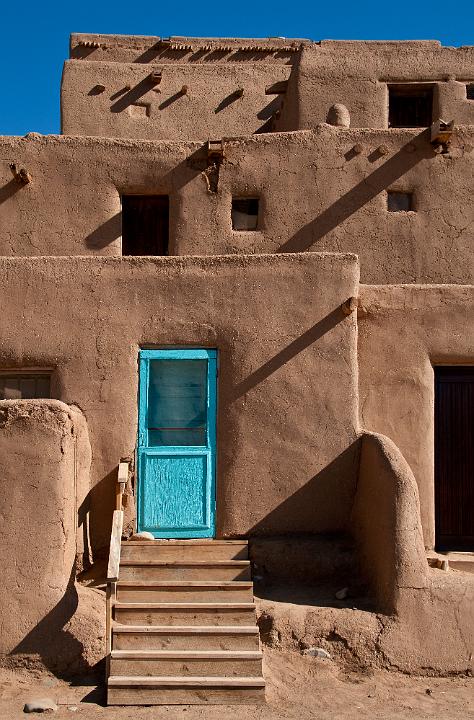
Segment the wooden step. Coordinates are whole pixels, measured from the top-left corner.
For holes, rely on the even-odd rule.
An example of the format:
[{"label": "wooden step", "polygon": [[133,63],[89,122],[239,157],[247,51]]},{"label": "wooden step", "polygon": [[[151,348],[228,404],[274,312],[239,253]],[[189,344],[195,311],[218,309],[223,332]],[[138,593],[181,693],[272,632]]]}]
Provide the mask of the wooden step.
[{"label": "wooden step", "polygon": [[187,561],[158,561],[146,559],[125,559],[120,562],[120,580],[212,580],[217,581],[250,580],[250,564],[249,560]]},{"label": "wooden step", "polygon": [[258,651],[172,651],[168,650],[148,651],[133,651],[115,650],[111,652],[110,671],[112,675],[127,676],[219,676],[230,677],[235,676],[262,677],[262,653]]},{"label": "wooden step", "polygon": [[264,701],[265,684],[262,678],[244,677],[234,678],[191,676],[184,677],[114,676],[110,676],[108,682],[108,704],[113,705],[193,704],[258,704]]},{"label": "wooden step", "polygon": [[195,581],[142,581],[120,580],[117,584],[117,601],[122,602],[188,602],[192,603],[197,602],[207,603],[212,602],[253,602],[253,583],[249,581],[209,581],[205,582]]},{"label": "wooden step", "polygon": [[112,630],[112,650],[167,650],[259,650],[259,633],[258,626],[126,626],[114,624]]},{"label": "wooden step", "polygon": [[156,540],[154,541],[124,541],[121,545],[121,558],[127,560],[138,559],[143,560],[165,561],[220,560],[248,560],[248,542],[241,540],[233,541],[221,540]]},{"label": "wooden step", "polygon": [[255,605],[251,603],[122,603],[116,603],[114,607],[114,617],[115,621],[122,624],[137,625],[237,625],[251,625],[256,623]]}]

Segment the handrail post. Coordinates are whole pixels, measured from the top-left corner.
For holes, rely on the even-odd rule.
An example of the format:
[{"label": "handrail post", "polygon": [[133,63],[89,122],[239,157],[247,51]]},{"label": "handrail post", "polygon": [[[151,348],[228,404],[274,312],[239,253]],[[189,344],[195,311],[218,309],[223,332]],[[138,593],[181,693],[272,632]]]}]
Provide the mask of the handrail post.
[{"label": "handrail post", "polygon": [[116,489],[116,503],[115,510],[121,510],[124,508],[122,506],[123,496],[128,479],[128,471],[129,467],[128,463],[120,462],[118,470],[118,477]]},{"label": "handrail post", "polygon": [[123,527],[123,496],[128,478],[129,464],[120,462],[118,469],[118,475],[116,487],[116,497],[115,509],[113,514],[107,574],[106,599],[106,667],[107,679],[110,675],[110,661],[112,649],[112,641],[113,609],[116,601],[117,583],[119,576],[121,548],[121,539]]}]

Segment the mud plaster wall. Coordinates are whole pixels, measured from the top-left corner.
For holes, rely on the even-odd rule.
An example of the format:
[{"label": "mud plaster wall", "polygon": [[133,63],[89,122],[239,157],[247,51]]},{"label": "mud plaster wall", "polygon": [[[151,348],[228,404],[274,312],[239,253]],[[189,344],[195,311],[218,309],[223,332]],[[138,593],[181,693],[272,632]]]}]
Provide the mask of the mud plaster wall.
[{"label": "mud plaster wall", "polygon": [[453,48],[440,46],[438,42],[350,42],[324,41],[319,45],[305,45],[294,64],[277,129],[282,130],[310,129],[326,121],[328,110],[334,103],[342,103],[349,109],[352,127],[388,128],[388,103],[387,82],[428,82],[437,83],[433,106],[434,118],[440,117],[446,120],[454,120],[457,125],[474,124],[474,103],[466,98],[466,82],[474,81],[474,47]]},{"label": "mud plaster wall", "polygon": [[283,64],[237,64],[210,66],[200,64],[152,66],[163,75],[158,85],[150,79],[150,66],[139,64],[107,63],[70,60],[64,65],[61,94],[61,130],[62,134],[157,140],[205,140],[237,135],[250,135],[261,130],[280,106],[282,97],[277,94],[266,94],[265,90],[278,82],[288,80],[290,67]]},{"label": "mud plaster wall", "polygon": [[[424,132],[396,130],[387,131],[347,130],[322,125],[313,132],[281,133],[225,142],[217,193],[209,193],[204,171],[208,164],[200,143],[159,143],[34,135],[0,139],[0,255],[121,255],[121,218],[120,193],[162,193],[170,195],[170,253],[180,255],[310,251],[354,252],[360,256],[362,280],[373,283],[471,283],[474,274],[473,257],[470,248],[474,208],[470,200],[474,141],[473,129],[459,129],[449,155],[435,155]],[[231,195],[261,197],[258,232],[233,232],[231,225]],[[414,192],[415,211],[396,213],[387,211],[386,189]],[[33,179],[28,186],[19,186],[13,179],[8,165],[11,161],[27,168]],[[377,152],[380,145],[387,145],[387,155]],[[352,151],[358,143],[363,148],[359,156]]]},{"label": "mud plaster wall", "polygon": [[474,359],[474,333],[472,314],[474,287],[445,285],[440,287],[398,286],[377,287],[361,286],[360,297],[364,310],[358,321],[358,340],[361,424],[364,428],[386,435],[398,446],[413,472],[418,484],[425,545],[429,548],[434,547],[434,381],[433,364],[472,364]]},{"label": "mud plaster wall", "polygon": [[137,426],[137,355],[140,344],[217,347],[219,351],[217,501],[218,535],[227,536],[252,533],[321,532],[344,527],[350,511],[357,464],[354,442],[357,430],[356,318],[344,316],[339,305],[358,290],[358,264],[355,256],[307,255],[207,258],[21,258],[0,260],[2,279],[1,296],[3,320],[0,337],[1,366],[55,366],[60,400],[79,405],[87,420],[92,448],[91,530],[94,548],[107,547],[117,466],[120,458],[133,456]]},{"label": "mud plaster wall", "polygon": [[388,612],[395,612],[400,589],[426,586],[428,569],[424,548],[419,508],[418,488],[412,472],[399,450],[389,438],[371,433],[365,433],[361,439],[359,475],[352,514],[352,531],[358,544],[362,569],[371,583],[380,608]]},{"label": "mud plaster wall", "polygon": [[87,430],[83,416],[59,401],[0,401],[0,456],[1,460],[0,503],[0,534],[6,541],[0,544],[0,565],[2,569],[2,581],[0,585],[1,628],[0,635],[0,653],[38,651],[54,624],[53,611],[63,598],[69,585],[73,582],[78,510],[85,496],[89,479]]}]

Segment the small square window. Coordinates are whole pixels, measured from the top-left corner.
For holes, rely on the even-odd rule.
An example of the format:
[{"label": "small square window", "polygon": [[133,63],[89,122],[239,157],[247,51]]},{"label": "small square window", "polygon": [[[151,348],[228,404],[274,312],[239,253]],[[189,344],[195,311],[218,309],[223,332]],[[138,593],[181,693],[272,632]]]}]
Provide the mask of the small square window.
[{"label": "small square window", "polygon": [[466,85],[466,98],[469,100],[474,100],[474,83],[470,83]]},{"label": "small square window", "polygon": [[51,397],[51,392],[50,383],[51,377],[49,373],[20,372],[10,372],[0,373],[0,400],[17,399],[47,399]]},{"label": "small square window", "polygon": [[253,231],[257,229],[258,224],[259,198],[232,198],[232,229],[240,231]]},{"label": "small square window", "polygon": [[393,212],[408,212],[413,210],[413,197],[412,193],[396,191],[388,191],[387,196],[387,207],[388,211]]}]

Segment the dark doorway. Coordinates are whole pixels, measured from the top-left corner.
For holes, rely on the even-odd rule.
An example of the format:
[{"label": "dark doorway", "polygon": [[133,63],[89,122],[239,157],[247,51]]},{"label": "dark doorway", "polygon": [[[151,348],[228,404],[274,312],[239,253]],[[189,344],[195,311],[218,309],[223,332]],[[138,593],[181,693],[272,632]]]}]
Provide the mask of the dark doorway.
[{"label": "dark doorway", "polygon": [[169,254],[169,197],[165,195],[122,195],[122,255],[133,256],[161,256]]},{"label": "dark doorway", "polygon": [[429,85],[405,84],[400,85],[388,85],[389,97],[389,127],[400,128],[429,127],[432,123],[433,109],[433,86]]},{"label": "dark doorway", "polygon": [[435,496],[436,518],[436,550],[445,550],[474,551],[474,366],[435,367]]}]

